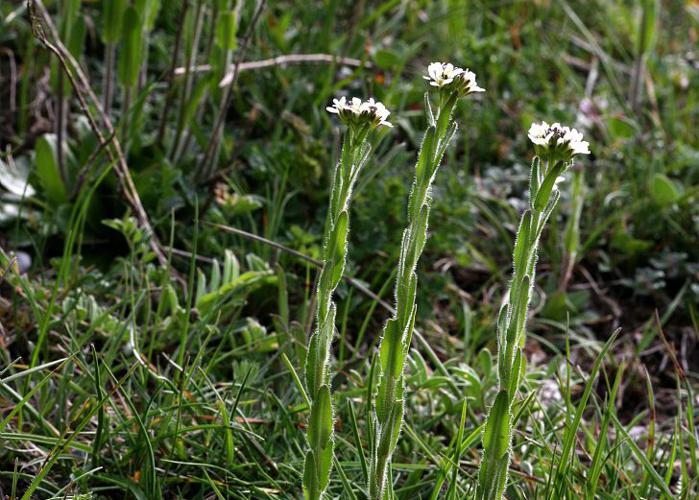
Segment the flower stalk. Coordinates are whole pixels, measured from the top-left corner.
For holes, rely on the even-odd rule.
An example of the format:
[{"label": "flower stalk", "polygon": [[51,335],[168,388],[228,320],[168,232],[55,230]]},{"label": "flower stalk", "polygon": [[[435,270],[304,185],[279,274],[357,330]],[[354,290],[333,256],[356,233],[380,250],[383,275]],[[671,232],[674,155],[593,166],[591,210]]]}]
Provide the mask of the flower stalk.
[{"label": "flower stalk", "polygon": [[432,111],[429,94],[425,93],[425,105],[428,116],[428,127],[423,138],[415,169],[415,175],[408,201],[408,224],[403,233],[395,287],[396,313],[385,324],[379,348],[378,384],[372,418],[372,441],[370,445],[370,467],[368,481],[369,499],[374,500],[383,500],[389,497],[387,479],[391,458],[398,440],[404,416],[404,367],[410,345],[417,308],[415,303],[417,284],[416,267],[426,242],[430,203],[430,191],[442,158],[457,129],[457,125],[452,116],[453,110],[459,98],[474,92],[484,91],[475,84],[475,76],[472,72],[441,63],[434,63],[429,66],[427,79],[431,86],[438,88],[438,103],[435,116]]},{"label": "flower stalk", "polygon": [[306,358],[305,375],[307,392],[311,402],[310,415],[306,434],[308,449],[305,459],[303,482],[304,497],[310,500],[321,499],[328,485],[333,458],[334,437],[333,410],[330,389],[329,359],[331,345],[335,330],[336,305],[331,298],[343,274],[345,266],[349,228],[349,211],[353,188],[360,173],[368,160],[371,148],[367,140],[372,130],[379,126],[392,126],[386,119],[389,113],[383,105],[371,99],[364,102],[356,98],[349,101],[344,98],[334,100],[333,106],[326,108],[329,112],[337,114],[348,127],[343,143],[340,158],[333,173],[331,193],[324,233],[322,256],[323,263],[316,286],[317,307],[314,330],[309,339]]},{"label": "flower stalk", "polygon": [[513,261],[513,274],[508,295],[500,310],[497,323],[499,389],[494,403],[490,410],[483,435],[483,455],[479,472],[476,498],[480,500],[493,500],[502,498],[506,485],[511,452],[512,418],[512,407],[525,371],[526,362],[523,351],[526,337],[526,322],[535,276],[539,240],[546,223],[561,196],[557,184],[563,179],[561,175],[572,165],[572,157],[577,154],[589,154],[589,145],[575,129],[544,123],[533,124],[529,132],[529,138],[534,143],[536,154],[531,167],[529,206],[522,215],[515,242]]}]

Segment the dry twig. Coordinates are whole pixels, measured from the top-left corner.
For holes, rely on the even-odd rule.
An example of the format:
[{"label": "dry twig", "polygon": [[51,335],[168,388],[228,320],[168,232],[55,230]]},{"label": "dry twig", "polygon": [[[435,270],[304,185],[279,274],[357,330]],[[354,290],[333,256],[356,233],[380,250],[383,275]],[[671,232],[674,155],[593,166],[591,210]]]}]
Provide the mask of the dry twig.
[{"label": "dry twig", "polygon": [[[331,54],[319,53],[311,54],[294,54],[282,55],[267,59],[241,62],[238,66],[238,72],[260,69],[277,66],[281,66],[289,64],[331,64],[333,63],[347,66],[358,67],[364,66],[369,68],[370,64],[357,59],[345,57],[339,57]],[[234,78],[235,65],[231,65],[228,71],[219,83],[219,87],[224,87],[231,84]],[[190,72],[207,72],[211,70],[211,65],[205,64],[191,67]],[[186,67],[178,67],[174,69],[174,76],[181,76],[185,74],[187,69]]]}]

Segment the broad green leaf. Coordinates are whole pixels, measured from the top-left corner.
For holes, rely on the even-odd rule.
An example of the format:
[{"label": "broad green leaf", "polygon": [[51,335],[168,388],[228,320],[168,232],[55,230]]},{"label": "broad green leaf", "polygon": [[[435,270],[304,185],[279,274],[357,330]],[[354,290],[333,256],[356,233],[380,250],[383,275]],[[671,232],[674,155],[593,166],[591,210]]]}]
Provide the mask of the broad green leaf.
[{"label": "broad green leaf", "polygon": [[488,349],[484,347],[479,352],[477,356],[479,367],[480,365],[480,372],[486,374],[490,374],[492,371],[492,358],[491,353]]},{"label": "broad green leaf", "polygon": [[513,363],[512,365],[510,382],[509,393],[516,394],[519,386],[520,375],[522,372],[522,363],[524,358],[520,349],[516,349]]},{"label": "broad green leaf", "polygon": [[175,290],[173,286],[168,283],[165,287],[165,291],[162,295],[162,299],[164,302],[164,312],[166,313],[173,314],[177,312],[179,308],[179,303],[177,295]]},{"label": "broad green leaf", "polygon": [[237,30],[237,17],[234,10],[227,10],[219,15],[216,32],[216,38],[218,46],[227,51],[235,50],[237,47],[237,40],[236,36]]},{"label": "broad green leaf", "polygon": [[318,486],[318,481],[316,473],[317,469],[313,453],[312,451],[308,451],[306,455],[304,467],[303,483],[304,495],[305,499],[310,500],[316,499],[319,497]]},{"label": "broad green leaf", "polygon": [[330,393],[329,389],[327,385],[322,385],[318,391],[314,396],[313,403],[309,425],[308,436],[311,446],[315,449],[325,448],[332,434],[333,420]]},{"label": "broad green leaf", "polygon": [[410,350],[416,315],[417,313],[417,304],[413,304],[411,319],[406,329],[403,334],[403,357],[408,356],[407,355]]},{"label": "broad green leaf", "polygon": [[480,468],[478,479],[477,498],[484,500],[499,500],[502,496],[505,485],[509,460],[510,424],[509,394],[507,390],[501,390],[496,397],[495,402],[489,413],[482,439],[484,450],[483,461]]},{"label": "broad green leaf", "polygon": [[396,378],[399,377],[402,371],[403,358],[403,351],[401,343],[401,332],[397,327],[397,323],[394,319],[390,319],[386,323],[380,349],[380,358],[382,371],[391,375]]},{"label": "broad green leaf", "polygon": [[398,311],[398,326],[401,334],[404,333],[406,326],[410,319],[410,315],[414,312],[412,308],[415,302],[417,286],[417,276],[414,271],[410,271],[407,279],[407,283],[402,283],[397,292],[402,299],[401,306],[402,310]]},{"label": "broad green leaf", "polygon": [[[418,160],[416,166],[416,177],[418,184],[425,178],[431,163],[431,155],[435,138],[436,126],[430,126],[425,133],[420,150],[418,154]],[[416,211],[420,207],[413,207]],[[411,217],[415,215],[410,214]]]},{"label": "broad green leaf", "polygon": [[523,272],[527,263],[527,258],[530,245],[531,214],[531,210],[526,210],[522,217],[515,241],[514,254],[514,268]]},{"label": "broad green leaf", "polygon": [[412,236],[415,240],[415,253],[413,266],[415,266],[424,248],[427,237],[428,220],[430,211],[429,203],[425,203],[420,209],[418,220],[415,228],[416,232]]},{"label": "broad green leaf", "polygon": [[550,168],[539,188],[535,198],[533,201],[533,207],[538,211],[543,211],[547,206],[550,200],[551,194],[552,191],[557,179],[564,170],[566,165],[562,162],[559,162]]},{"label": "broad green leaf", "polygon": [[149,32],[153,30],[157,16],[161,6],[161,0],[136,0],[134,5],[138,11],[141,19],[143,23],[142,27],[144,32]]},{"label": "broad green leaf", "polygon": [[394,406],[394,413],[391,420],[391,436],[389,453],[392,454],[398,442],[403,421],[405,408],[403,402],[403,397],[404,387],[403,378],[401,377],[397,384],[396,399],[396,403]]},{"label": "broad green leaf", "polygon": [[314,331],[309,340],[306,356],[305,376],[306,380],[306,387],[311,397],[315,397],[315,393],[318,385],[321,378],[318,372],[318,346],[319,342],[318,333]]},{"label": "broad green leaf", "polygon": [[102,0],[102,20],[103,24],[102,33],[102,39],[105,44],[115,44],[120,41],[122,34],[122,28],[124,12],[128,4],[128,0]]},{"label": "broad green leaf", "polygon": [[120,83],[127,87],[133,86],[137,83],[138,75],[140,70],[143,53],[143,34],[140,15],[135,7],[129,6],[124,12],[122,30],[122,42],[117,71]]},{"label": "broad green leaf", "polygon": [[530,298],[531,278],[527,275],[525,275],[519,288],[518,296],[516,299],[516,310],[513,311],[514,316],[512,323],[515,325],[514,330],[514,335],[509,341],[518,342],[524,334],[525,327],[527,316],[527,312],[529,304]]},{"label": "broad green leaf", "polygon": [[62,181],[57,159],[57,139],[55,134],[45,134],[37,140],[35,147],[36,174],[46,196],[49,201],[55,205],[65,203],[68,199],[66,187]]},{"label": "broad green leaf", "polygon": [[332,243],[334,251],[333,260],[334,258],[334,264],[332,278],[332,287],[335,287],[341,278],[344,271],[345,263],[345,257],[347,245],[347,235],[349,228],[349,216],[347,211],[343,210],[338,218],[333,234],[334,235],[334,239]]},{"label": "broad green leaf", "polygon": [[[442,106],[441,111],[437,118],[436,135],[437,141],[440,141],[447,137],[447,133],[451,120],[451,114],[458,98],[458,93],[452,93],[446,100],[446,101]],[[432,158],[438,159],[435,154],[436,144],[433,147]]]},{"label": "broad green leaf", "polygon": [[77,58],[81,56],[84,51],[86,32],[86,24],[83,16],[79,16],[75,21],[68,44],[68,48],[71,54]]},{"label": "broad green leaf", "polygon": [[330,439],[321,452],[318,458],[318,476],[320,489],[325,490],[329,483],[331,467],[332,467],[333,453],[333,443]]},{"label": "broad green leaf", "polygon": [[394,406],[395,398],[395,389],[396,379],[389,373],[384,373],[378,385],[378,389],[376,394],[375,411],[376,418],[380,422],[386,422],[388,419]]},{"label": "broad green leaf", "polygon": [[324,324],[318,325],[317,329],[311,337],[308,349],[306,363],[306,376],[307,388],[311,397],[315,397],[315,394],[323,383],[326,377],[326,362],[328,347],[333,338],[335,326],[336,306],[332,302]]},{"label": "broad green leaf", "polygon": [[498,362],[498,369],[501,373],[501,378],[506,378],[506,374],[502,372],[508,369],[508,364],[505,359],[505,354],[507,343],[507,333],[510,320],[510,315],[511,305],[508,303],[504,303],[500,309],[497,322],[497,327],[496,331],[498,348],[497,352]]},{"label": "broad green leaf", "polygon": [[332,433],[333,429],[333,420],[330,391],[327,385],[322,385],[318,391],[312,405],[311,413],[308,430],[308,438],[311,449],[314,453],[314,457],[316,468],[315,478],[318,482],[318,490],[322,491],[328,486],[330,470],[332,465],[333,451]]},{"label": "broad green leaf", "polygon": [[[540,237],[546,222],[547,222],[553,210],[557,204],[560,199],[561,193],[559,189],[554,189],[549,198],[549,200],[545,207],[541,218],[540,223],[538,228],[537,237]],[[530,273],[533,269],[531,267],[535,262],[530,259],[530,269]],[[537,248],[535,250],[533,257],[535,257]]]},{"label": "broad green leaf", "polygon": [[488,453],[491,460],[497,460],[505,455],[509,447],[510,429],[509,396],[508,391],[503,389],[497,394],[496,399],[489,413],[485,430],[482,437],[485,452]]},{"label": "broad green leaf", "polygon": [[380,457],[390,456],[391,452],[391,443],[393,438],[395,425],[400,405],[392,405],[389,412],[380,429],[380,433],[377,451],[377,455]]},{"label": "broad green leaf", "polygon": [[678,200],[680,196],[679,190],[674,182],[664,174],[660,173],[656,173],[653,177],[651,181],[650,191],[653,198],[656,203],[662,206],[666,206],[670,205]]}]

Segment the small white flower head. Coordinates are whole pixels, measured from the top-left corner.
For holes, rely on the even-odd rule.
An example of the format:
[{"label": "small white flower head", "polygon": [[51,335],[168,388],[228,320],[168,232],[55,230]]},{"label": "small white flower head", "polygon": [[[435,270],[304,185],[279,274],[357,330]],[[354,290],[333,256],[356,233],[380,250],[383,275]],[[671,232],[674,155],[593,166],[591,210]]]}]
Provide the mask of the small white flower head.
[{"label": "small white flower head", "polygon": [[478,92],[483,92],[486,90],[478,86],[475,73],[467,69],[456,67],[450,63],[433,62],[427,67],[427,74],[422,77],[428,81],[431,86],[441,89],[443,88],[450,91],[457,91],[461,96],[465,96],[471,93]]},{"label": "small white flower head", "polygon": [[428,74],[422,77],[429,81],[430,85],[436,87],[443,87],[453,82],[456,77],[465,71],[462,68],[456,67],[449,63],[434,62],[429,64],[427,70]]},{"label": "small white flower head", "polygon": [[333,99],[333,105],[326,108],[328,112],[338,115],[340,119],[348,125],[353,126],[360,126],[368,124],[371,128],[375,128],[379,126],[385,126],[390,128],[393,126],[387,119],[390,113],[382,103],[370,98],[365,101],[355,97],[347,100],[344,96],[338,99]]},{"label": "small white flower head", "polygon": [[546,122],[532,124],[528,133],[529,138],[535,146],[538,155],[549,155],[552,159],[557,160],[569,161],[574,155],[581,154],[590,154],[589,143],[583,140],[583,134],[573,128],[562,126],[558,123],[550,125]]}]

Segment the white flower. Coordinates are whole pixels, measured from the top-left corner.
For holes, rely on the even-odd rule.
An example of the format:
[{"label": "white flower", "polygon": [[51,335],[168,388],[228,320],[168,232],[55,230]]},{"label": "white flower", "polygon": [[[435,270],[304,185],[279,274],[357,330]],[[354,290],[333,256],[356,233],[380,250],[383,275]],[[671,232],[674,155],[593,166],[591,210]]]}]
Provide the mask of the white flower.
[{"label": "white flower", "polygon": [[451,63],[432,62],[428,67],[428,75],[422,77],[429,81],[431,86],[442,87],[453,82],[454,78],[461,74],[464,70],[458,67],[454,67]]},{"label": "white flower", "polygon": [[459,91],[463,96],[474,92],[482,92],[486,90],[477,85],[475,73],[467,69],[465,70],[459,67],[456,67],[450,63],[434,62],[428,65],[427,74],[422,77],[428,81],[430,85],[439,88],[449,87]]},{"label": "white flower", "polygon": [[466,94],[476,92],[485,92],[485,89],[477,85],[475,73],[467,69],[459,77],[462,82],[462,84],[466,91]]},{"label": "white flower", "polygon": [[549,143],[549,141],[553,134],[549,125],[545,121],[540,123],[532,123],[529,130],[528,135],[529,139],[536,145],[547,146]]},{"label": "white flower", "polygon": [[365,102],[355,96],[348,101],[344,96],[339,99],[333,99],[333,105],[326,108],[327,111],[334,114],[338,114],[341,119],[348,124],[357,124],[359,125],[369,123],[373,128],[381,125],[389,127],[393,126],[387,119],[390,113],[382,103],[370,98]]},{"label": "white flower", "polygon": [[329,113],[338,114],[342,111],[347,109],[348,107],[345,96],[344,96],[339,99],[333,99],[333,105],[325,108]]},{"label": "white flower", "polygon": [[581,132],[573,128],[562,126],[558,123],[550,125],[546,122],[533,123],[529,129],[528,136],[537,149],[543,150],[558,156],[563,159],[568,159],[577,154],[590,154],[589,143],[583,140],[583,136]]},{"label": "white flower", "polygon": [[376,101],[372,98],[370,98],[362,104],[361,109],[362,113],[367,113],[372,116],[378,120],[378,125],[383,125],[392,128],[393,126],[387,119],[391,112],[380,102]]}]

